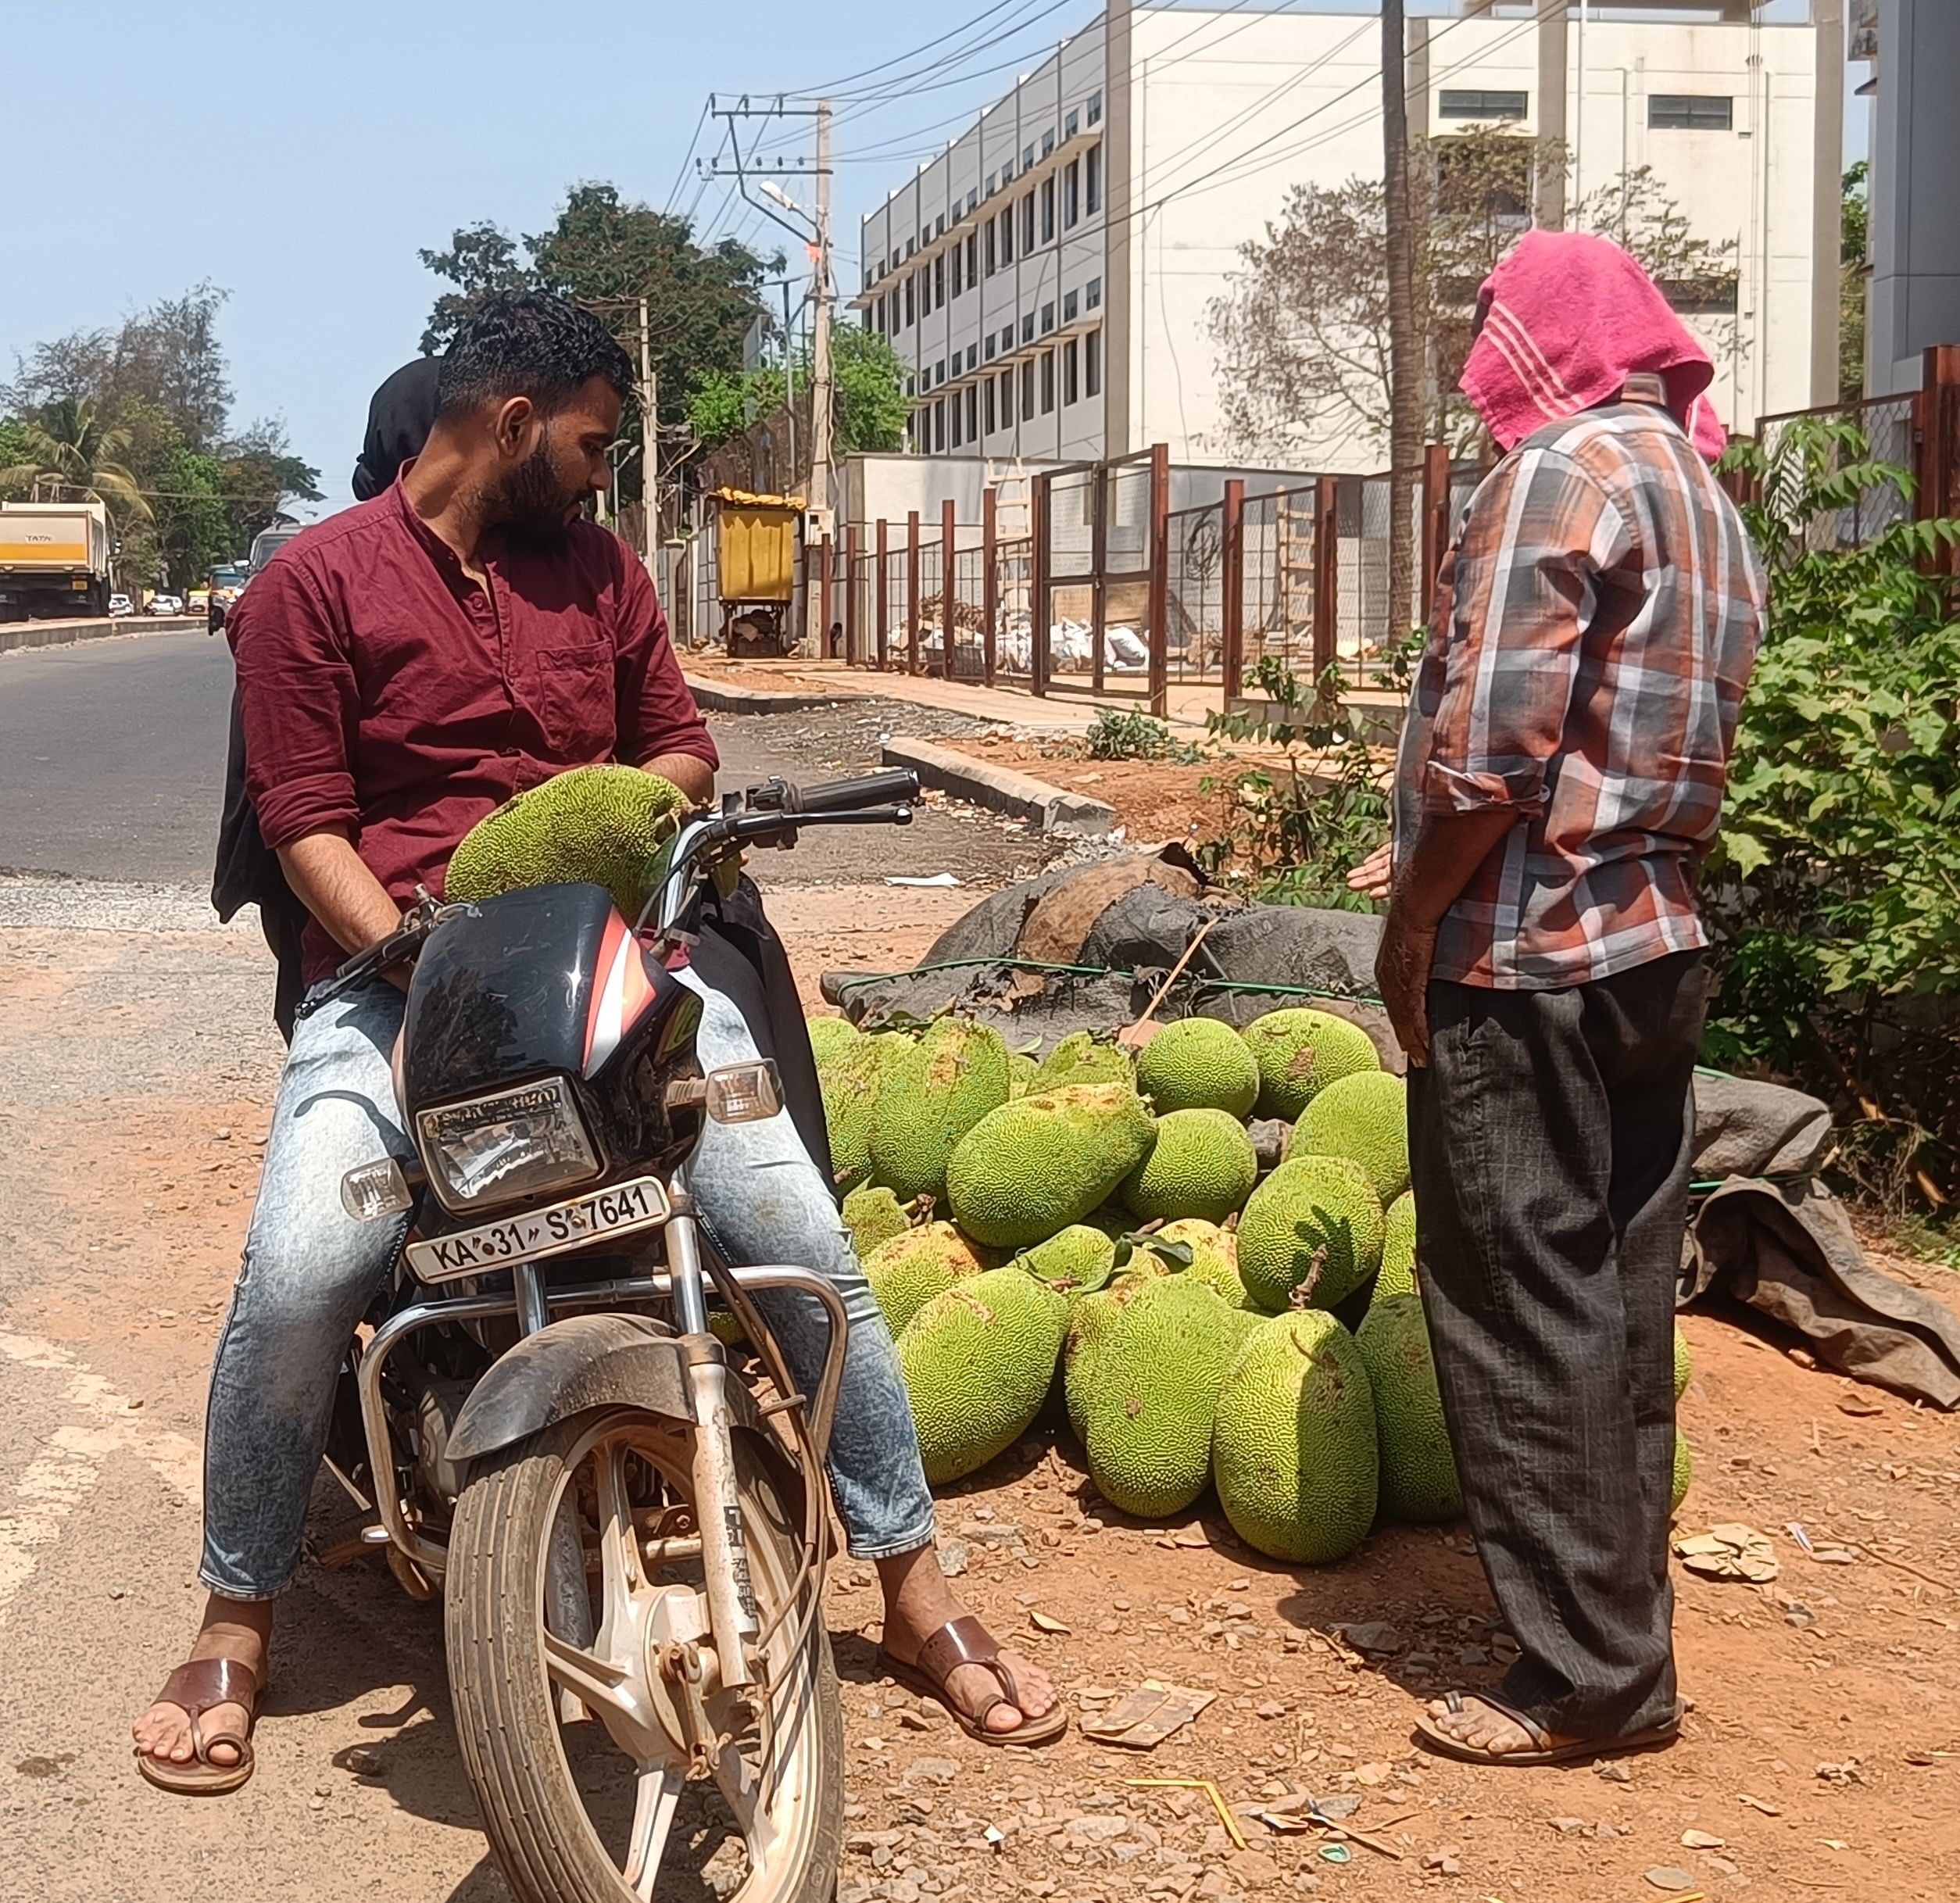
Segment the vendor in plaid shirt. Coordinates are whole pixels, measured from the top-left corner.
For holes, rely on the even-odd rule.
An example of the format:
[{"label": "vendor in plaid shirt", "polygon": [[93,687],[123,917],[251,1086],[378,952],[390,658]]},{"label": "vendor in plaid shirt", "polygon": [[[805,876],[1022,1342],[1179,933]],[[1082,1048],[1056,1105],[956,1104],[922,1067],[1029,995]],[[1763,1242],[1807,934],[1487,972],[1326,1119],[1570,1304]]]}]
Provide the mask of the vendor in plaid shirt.
[{"label": "vendor in plaid shirt", "polygon": [[1537,1763],[1669,1743],[1679,1730],[1667,1549],[1674,1436],[1671,1340],[1694,1130],[1690,1085],[1704,1021],[1708,939],[1696,902],[1697,866],[1715,836],[1736,718],[1760,637],[1765,581],[1740,518],[1708,467],[1722,435],[1701,399],[1713,367],[1636,262],[1601,238],[1533,231],[1483,287],[1477,338],[1461,382],[1506,455],[1470,502],[1422,662],[1398,766],[1393,889],[1377,977],[1410,1063],[1409,1111],[1422,1293],[1468,1515],[1504,1622],[1522,1649],[1497,1688],[1439,1701],[1418,1729],[1432,1747],[1479,1762]]}]

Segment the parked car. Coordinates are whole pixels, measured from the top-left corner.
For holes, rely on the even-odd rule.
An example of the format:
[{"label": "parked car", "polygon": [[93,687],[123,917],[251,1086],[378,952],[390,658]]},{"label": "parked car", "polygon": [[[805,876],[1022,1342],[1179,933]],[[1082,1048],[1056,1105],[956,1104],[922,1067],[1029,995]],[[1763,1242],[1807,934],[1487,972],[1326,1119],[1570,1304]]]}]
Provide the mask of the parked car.
[{"label": "parked car", "polygon": [[151,616],[179,616],[184,613],[183,600],[176,595],[160,592],[152,596],[144,612]]},{"label": "parked car", "polygon": [[134,605],[131,597],[127,593],[116,592],[109,596],[107,606],[107,612],[111,617],[120,617],[131,615],[134,611]]},{"label": "parked car", "polygon": [[193,588],[186,596],[184,613],[192,616],[209,613],[213,598],[213,591],[208,588]]}]

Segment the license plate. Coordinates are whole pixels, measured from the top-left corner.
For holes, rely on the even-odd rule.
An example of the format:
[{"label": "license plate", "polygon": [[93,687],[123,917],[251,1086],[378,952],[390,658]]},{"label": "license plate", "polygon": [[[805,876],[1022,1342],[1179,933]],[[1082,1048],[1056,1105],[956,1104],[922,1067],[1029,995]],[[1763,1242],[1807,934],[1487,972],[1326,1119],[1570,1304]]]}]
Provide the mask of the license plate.
[{"label": "license plate", "polygon": [[672,1213],[664,1184],[650,1175],[526,1214],[435,1238],[412,1241],[406,1250],[410,1266],[420,1279],[432,1283],[485,1273],[517,1263],[583,1248],[599,1240],[660,1225]]}]

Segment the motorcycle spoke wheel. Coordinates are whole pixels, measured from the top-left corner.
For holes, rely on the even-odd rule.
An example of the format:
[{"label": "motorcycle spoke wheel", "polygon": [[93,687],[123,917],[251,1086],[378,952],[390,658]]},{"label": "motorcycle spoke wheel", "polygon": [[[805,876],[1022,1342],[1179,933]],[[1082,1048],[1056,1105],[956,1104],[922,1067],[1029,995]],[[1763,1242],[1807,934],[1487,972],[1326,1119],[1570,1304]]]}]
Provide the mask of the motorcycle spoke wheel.
[{"label": "motorcycle spoke wheel", "polygon": [[[723,1690],[708,1633],[698,1542],[661,1530],[692,1526],[692,1449],[685,1428],[617,1409],[556,1424],[471,1484],[458,1507],[448,1579],[451,1670],[460,1737],[499,1863],[522,1903],[816,1903],[831,1894],[842,1837],[842,1737],[834,1669],[821,1619],[801,1634],[793,1616],[773,1635],[755,1687]],[[757,1599],[771,1606],[789,1585],[799,1560],[799,1532],[760,1454],[738,1440],[739,1488]],[[586,1601],[565,1593],[566,1542],[576,1538]],[[674,1675],[697,1644],[703,1676],[691,1689]],[[690,1691],[706,1722],[692,1722],[700,1748],[690,1754]],[[549,1556],[558,1527],[557,1585]]]}]

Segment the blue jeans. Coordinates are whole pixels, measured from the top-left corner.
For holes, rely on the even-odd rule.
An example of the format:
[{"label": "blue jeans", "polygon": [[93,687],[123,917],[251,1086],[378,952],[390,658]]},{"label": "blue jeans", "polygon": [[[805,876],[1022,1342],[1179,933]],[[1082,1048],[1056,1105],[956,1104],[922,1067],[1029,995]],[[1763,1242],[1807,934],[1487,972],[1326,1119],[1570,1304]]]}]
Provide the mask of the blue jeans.
[{"label": "blue jeans", "polygon": [[[377,982],[345,995],[299,1021],[279,1086],[259,1194],[212,1375],[206,1433],[204,1546],[199,1576],[207,1589],[238,1601],[270,1599],[288,1585],[300,1559],[305,1510],[325,1445],[338,1372],[352,1334],[391,1269],[404,1238],[406,1218],[359,1223],[344,1212],[338,1188],[346,1171],[389,1155],[406,1163],[413,1155],[395,1100],[389,1062],[406,1001],[393,985]],[[795,1262],[827,1276],[841,1294],[850,1320],[847,1357],[829,1464],[835,1499],[852,1554],[874,1560],[917,1551],[934,1537],[933,1508],[891,1338],[824,1182],[785,1112],[765,1122],[706,1126],[690,1167],[690,1183],[714,1244],[735,1265]],[[799,1387],[812,1393],[822,1365],[828,1322],[812,1297],[774,1290],[756,1297]],[[707,1070],[756,1056],[753,1038],[734,1004],[682,972],[705,1002],[696,1047]]]}]

